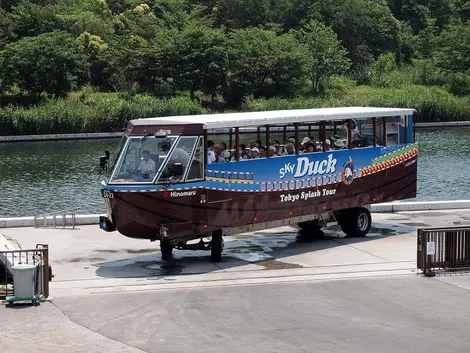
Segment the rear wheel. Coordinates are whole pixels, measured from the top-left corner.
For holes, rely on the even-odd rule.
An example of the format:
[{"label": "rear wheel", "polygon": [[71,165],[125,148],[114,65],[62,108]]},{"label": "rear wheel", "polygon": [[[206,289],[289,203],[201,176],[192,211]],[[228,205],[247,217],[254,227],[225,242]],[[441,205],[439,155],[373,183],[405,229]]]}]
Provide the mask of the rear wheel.
[{"label": "rear wheel", "polygon": [[173,249],[173,246],[170,241],[166,240],[161,240],[160,243],[160,248],[162,256],[162,259],[166,260],[167,259],[171,258]]},{"label": "rear wheel", "polygon": [[223,238],[222,235],[222,231],[218,230],[220,231],[215,231],[212,233],[211,246],[211,260],[214,262],[220,262],[221,260],[224,244]]},{"label": "rear wheel", "polygon": [[372,222],[371,215],[368,209],[361,207],[359,208],[355,208],[342,211],[340,222],[341,228],[345,234],[349,237],[363,237],[367,235],[370,230]]}]

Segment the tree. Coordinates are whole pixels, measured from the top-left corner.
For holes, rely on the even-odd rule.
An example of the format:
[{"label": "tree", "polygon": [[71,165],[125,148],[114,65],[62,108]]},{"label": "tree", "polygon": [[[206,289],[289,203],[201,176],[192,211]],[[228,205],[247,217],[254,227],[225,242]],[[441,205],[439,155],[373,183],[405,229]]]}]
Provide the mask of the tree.
[{"label": "tree", "polygon": [[336,34],[331,27],[328,27],[317,21],[312,21],[300,30],[293,32],[304,49],[303,59],[305,63],[308,75],[312,82],[312,90],[317,93],[320,89],[320,85],[333,75],[338,74],[342,74],[350,68],[350,61],[347,56],[347,50],[343,47]]},{"label": "tree", "polygon": [[280,86],[284,85],[287,89],[303,76],[301,49],[288,34],[277,36],[275,32],[258,28],[239,29],[230,33],[228,48],[229,62],[228,85],[226,93],[226,99],[230,105],[235,106],[241,103],[244,97],[251,95],[257,97],[265,95],[280,95],[282,91]]},{"label": "tree", "polygon": [[470,26],[466,25],[459,26],[452,26],[443,31],[441,35],[435,40],[434,47],[433,56],[437,67],[441,69],[445,73],[449,86],[451,92],[459,94],[470,94]]},{"label": "tree", "polygon": [[112,81],[116,90],[126,92],[129,99],[130,99],[134,85],[140,79],[146,75],[145,60],[148,50],[148,42],[142,37],[134,35],[126,35],[122,36],[116,37],[108,49],[105,53],[106,60],[109,64],[111,72]]},{"label": "tree", "polygon": [[267,23],[269,5],[268,0],[219,0],[215,11],[216,21],[217,25],[226,27],[230,29],[253,27]]},{"label": "tree", "polygon": [[83,84],[87,78],[87,64],[85,55],[81,52],[73,37],[65,32],[55,31],[42,34],[36,37],[29,37],[23,38],[16,42],[8,44],[2,54],[0,62],[0,75],[3,79],[5,86],[10,87],[16,83],[24,91],[39,98],[42,93],[46,93],[57,98],[66,96],[69,92]]}]

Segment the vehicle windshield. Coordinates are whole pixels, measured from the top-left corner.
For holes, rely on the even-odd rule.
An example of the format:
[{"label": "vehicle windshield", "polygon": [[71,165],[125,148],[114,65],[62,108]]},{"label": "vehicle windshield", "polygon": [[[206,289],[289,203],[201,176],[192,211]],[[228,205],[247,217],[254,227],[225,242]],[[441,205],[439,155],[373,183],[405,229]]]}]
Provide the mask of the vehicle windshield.
[{"label": "vehicle windshield", "polygon": [[130,137],[128,143],[121,152],[111,178],[111,182],[116,183],[152,183],[156,180],[159,182],[164,183],[170,180],[174,182],[180,182],[186,180],[196,180],[202,178],[203,149],[202,142],[202,138],[198,136],[167,136],[163,137],[147,136],[142,137]]},{"label": "vehicle windshield", "polygon": [[119,159],[112,176],[111,181],[116,182],[152,183],[156,176],[160,168],[164,163],[175,142],[178,137],[174,136],[154,137],[156,136],[145,136],[143,137],[131,137],[126,146],[120,154]]}]

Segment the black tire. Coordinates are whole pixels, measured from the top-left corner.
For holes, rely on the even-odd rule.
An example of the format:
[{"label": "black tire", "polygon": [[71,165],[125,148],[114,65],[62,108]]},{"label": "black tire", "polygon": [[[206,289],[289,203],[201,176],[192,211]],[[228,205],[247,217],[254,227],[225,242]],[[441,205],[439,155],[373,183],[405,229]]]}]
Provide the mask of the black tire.
[{"label": "black tire", "polygon": [[215,262],[219,262],[221,261],[224,244],[224,243],[221,231],[216,231],[212,233],[211,246],[211,261]]},{"label": "black tire", "polygon": [[171,258],[173,249],[173,246],[170,241],[165,240],[161,240],[160,243],[160,248],[162,256],[162,259],[165,260]]},{"label": "black tire", "polygon": [[347,237],[362,237],[366,236],[369,232],[371,227],[372,221],[371,215],[368,209],[362,207],[358,208],[350,209],[342,211],[340,220],[341,230],[345,233]]}]

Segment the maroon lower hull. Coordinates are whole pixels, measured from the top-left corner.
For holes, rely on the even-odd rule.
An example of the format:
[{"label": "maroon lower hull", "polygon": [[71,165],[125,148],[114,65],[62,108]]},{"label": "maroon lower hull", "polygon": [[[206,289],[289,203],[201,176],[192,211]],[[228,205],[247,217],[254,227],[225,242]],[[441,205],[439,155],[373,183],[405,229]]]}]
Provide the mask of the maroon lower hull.
[{"label": "maroon lower hull", "polygon": [[[110,200],[113,222],[119,232],[128,237],[155,240],[160,239],[158,231],[161,224],[169,229],[168,233],[169,239],[187,238],[199,238],[201,233],[206,233],[226,227],[233,227],[294,217],[350,208],[373,203],[415,198],[417,189],[417,164],[414,157],[406,163],[402,163],[381,171],[355,179],[349,186],[341,182],[303,189],[261,192],[244,192],[197,189],[195,195],[172,198],[166,192],[117,192],[115,198]],[[305,200],[281,201],[281,196],[301,194],[310,192],[312,197]]]}]

